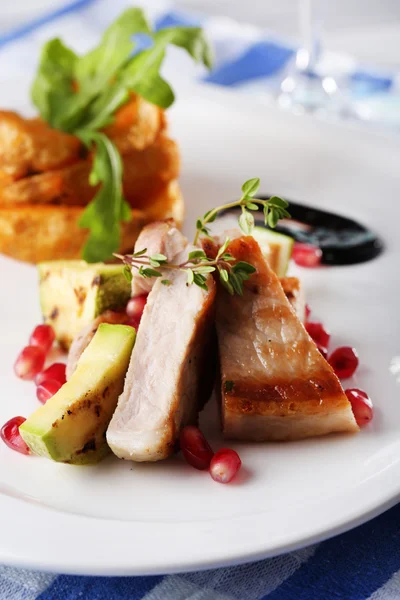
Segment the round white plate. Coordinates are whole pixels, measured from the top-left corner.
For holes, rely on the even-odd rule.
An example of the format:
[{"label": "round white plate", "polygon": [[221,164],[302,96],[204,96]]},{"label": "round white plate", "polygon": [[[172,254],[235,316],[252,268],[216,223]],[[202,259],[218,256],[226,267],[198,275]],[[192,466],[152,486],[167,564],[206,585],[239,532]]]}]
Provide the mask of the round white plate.
[{"label": "round white plate", "polygon": [[[387,251],[377,260],[358,266],[301,271],[314,316],[322,319],[333,331],[332,346],[355,344],[362,360],[355,380],[346,383],[368,389],[377,409],[373,423],[357,435],[328,437],[295,443],[255,445],[231,444],[241,455],[244,467],[236,481],[226,486],[214,483],[207,473],[197,471],[184,464],[179,456],[158,464],[131,464],[111,457],[96,467],[75,467],[17,454],[0,443],[0,563],[64,572],[88,574],[152,574],[220,566],[267,557],[337,534],[368,519],[394,503],[400,490],[400,405],[396,371],[400,378],[399,305],[400,202],[399,142],[361,131],[330,126],[304,118],[298,118],[235,99],[230,93],[198,90],[179,102],[171,113],[172,129],[181,146],[183,159],[182,184],[187,204],[187,223],[192,223],[211,206],[236,197],[245,178],[261,176],[263,193],[271,192],[343,213],[375,228],[385,240]],[[40,319],[35,268],[1,257],[0,334],[1,423],[18,414],[26,416],[37,407],[33,383],[17,381],[12,371],[13,360]],[[201,421],[215,448],[222,447],[214,406],[209,405]]]}]

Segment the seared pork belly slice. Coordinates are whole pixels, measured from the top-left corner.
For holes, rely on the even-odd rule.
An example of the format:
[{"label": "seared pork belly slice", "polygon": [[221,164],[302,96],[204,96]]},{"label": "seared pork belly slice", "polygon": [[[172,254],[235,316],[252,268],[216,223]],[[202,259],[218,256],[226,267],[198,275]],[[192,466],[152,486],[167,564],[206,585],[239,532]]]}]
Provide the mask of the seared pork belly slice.
[{"label": "seared pork belly slice", "polygon": [[[168,286],[162,284],[160,278],[156,281],[147,299],[125,383],[125,387],[107,432],[107,441],[112,450],[118,457],[135,461],[156,461],[166,458],[173,453],[181,428],[189,424],[197,424],[199,408],[204,402],[204,382],[214,370],[215,365],[208,365],[213,353],[209,351],[213,340],[215,285],[212,275],[207,276],[208,292],[195,285],[186,286],[187,277],[184,272],[168,270],[165,275],[172,283]],[[176,262],[184,262],[193,247],[188,246],[186,250],[176,257]]]},{"label": "seared pork belly slice", "polygon": [[257,270],[244,285],[244,296],[231,296],[222,287],[218,289],[216,322],[221,370],[222,415],[223,433],[227,438],[254,441],[266,441],[293,440],[336,432],[354,432],[358,430],[350,405],[338,379],[330,366],[325,360],[306,331],[289,302],[277,277],[265,261],[258,245],[252,237],[242,237],[229,244],[228,251],[238,260],[252,263]]},{"label": "seared pork belly slice", "polygon": [[299,319],[303,322],[305,321],[305,305],[306,307],[304,290],[300,280],[296,277],[284,277],[279,280],[282,286],[284,292],[291,305]]},{"label": "seared pork belly slice", "polygon": [[[162,254],[167,257],[168,262],[173,262],[177,255],[183,251],[188,244],[188,240],[177,228],[173,219],[169,219],[162,221],[156,221],[144,227],[139,235],[135,245],[134,252],[138,252],[146,248],[147,250],[146,255]],[[132,297],[142,294],[150,292],[155,282],[154,278],[146,279],[139,275],[134,268],[132,271]]]},{"label": "seared pork belly slice", "polygon": [[118,324],[125,324],[130,319],[124,311],[122,312],[107,310],[82,329],[73,341],[68,354],[68,359],[66,369],[66,378],[69,379],[75,370],[80,357],[94,336],[98,328],[101,323]]}]

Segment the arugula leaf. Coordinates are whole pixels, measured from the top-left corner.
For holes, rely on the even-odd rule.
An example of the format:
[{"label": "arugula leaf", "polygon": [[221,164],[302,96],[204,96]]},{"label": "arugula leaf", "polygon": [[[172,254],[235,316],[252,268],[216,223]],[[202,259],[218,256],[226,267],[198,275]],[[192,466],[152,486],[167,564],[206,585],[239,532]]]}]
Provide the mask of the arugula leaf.
[{"label": "arugula leaf", "polygon": [[[49,41],[43,48],[38,71],[31,90],[32,99],[42,118],[53,127],[77,135],[87,147],[96,146],[96,153],[90,178],[91,185],[102,184],[94,199],[86,208],[80,222],[81,227],[90,228],[90,235],[82,256],[89,262],[107,259],[117,249],[120,238],[120,221],[130,219],[130,210],[122,195],[122,162],[117,149],[99,130],[112,123],[116,110],[127,101],[131,92],[136,92],[150,102],[166,109],[174,100],[174,94],[170,86],[159,74],[168,44],[172,44],[186,50],[195,61],[202,61],[209,69],[212,60],[211,51],[201,29],[194,27],[171,27],[156,32],[152,30],[142,9],[133,7],[126,10],[105,32],[98,46],[83,56],[78,56],[57,38]],[[152,46],[134,55],[135,43],[133,37],[137,34],[146,34],[151,38]],[[203,227],[202,232],[207,235],[207,229]]]},{"label": "arugula leaf", "polygon": [[122,164],[120,155],[114,144],[103,133],[84,130],[76,134],[89,149],[94,145],[96,149],[90,180],[91,185],[102,184],[96,195],[86,208],[80,220],[79,225],[90,230],[90,234],[83,251],[83,258],[88,262],[98,262],[110,257],[120,246],[120,221],[126,221],[130,219],[131,212],[129,206],[122,196]]}]

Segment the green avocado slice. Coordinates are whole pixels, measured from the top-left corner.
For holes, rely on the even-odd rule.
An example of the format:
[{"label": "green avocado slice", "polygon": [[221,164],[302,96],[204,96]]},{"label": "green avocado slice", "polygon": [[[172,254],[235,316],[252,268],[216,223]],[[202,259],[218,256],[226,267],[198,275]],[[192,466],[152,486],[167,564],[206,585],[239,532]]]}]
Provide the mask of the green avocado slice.
[{"label": "green avocado slice", "polygon": [[20,434],[30,448],[34,453],[51,459],[55,461],[76,464],[92,464],[97,462],[110,451],[106,442],[106,431],[117,404],[118,398],[123,389],[125,376],[129,363],[136,336],[135,328],[123,325],[100,324],[99,328],[80,358],[75,371],[71,377],[47,403],[36,410],[20,427]]},{"label": "green avocado slice", "polygon": [[40,303],[44,321],[52,326],[55,332],[57,340],[64,349],[68,349],[75,337],[82,328],[108,309],[117,310],[125,307],[131,295],[131,285],[124,276],[124,264],[108,265],[101,263],[88,264],[84,261],[72,260],[42,262],[38,266]]}]

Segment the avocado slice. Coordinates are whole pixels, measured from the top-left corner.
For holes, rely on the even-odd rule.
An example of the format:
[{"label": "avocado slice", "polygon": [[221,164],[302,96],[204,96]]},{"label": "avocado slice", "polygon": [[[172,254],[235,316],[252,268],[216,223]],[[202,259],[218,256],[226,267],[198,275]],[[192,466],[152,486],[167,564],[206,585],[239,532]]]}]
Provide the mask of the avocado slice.
[{"label": "avocado slice", "polygon": [[123,389],[125,376],[136,337],[136,329],[125,325],[100,324],[93,338],[79,359],[76,370],[71,377],[47,403],[36,410],[20,427],[20,434],[34,454],[47,457],[55,461],[76,464],[92,464],[97,462],[110,451],[106,442],[106,431],[117,404],[118,398]]},{"label": "avocado slice", "polygon": [[280,278],[284,277],[286,274],[293,249],[294,239],[289,236],[271,230],[264,227],[257,226],[252,230],[252,235],[256,240],[265,258],[271,267]]},{"label": "avocado slice", "polygon": [[100,263],[89,264],[84,261],[72,260],[42,262],[38,265],[40,302],[44,320],[54,328],[57,340],[62,347],[67,350],[78,333],[84,326],[108,309],[117,310],[125,306],[131,295],[131,285],[124,276],[122,264],[112,265],[107,265]]}]

